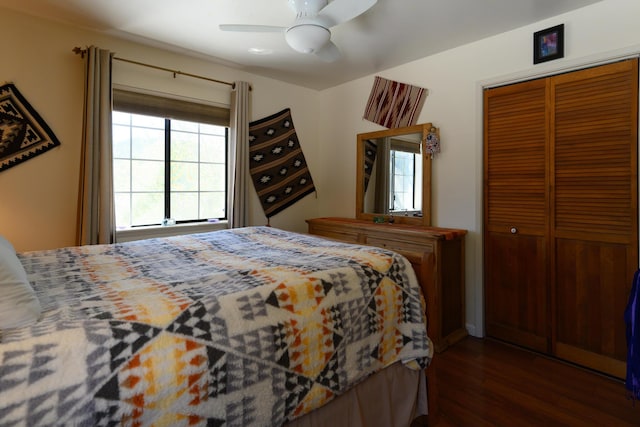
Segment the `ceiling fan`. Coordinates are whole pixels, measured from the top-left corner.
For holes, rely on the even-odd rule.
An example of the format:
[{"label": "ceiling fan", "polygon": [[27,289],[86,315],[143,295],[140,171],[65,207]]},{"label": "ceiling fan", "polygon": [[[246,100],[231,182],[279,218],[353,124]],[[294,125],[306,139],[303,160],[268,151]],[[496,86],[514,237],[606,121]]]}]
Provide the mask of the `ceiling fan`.
[{"label": "ceiling fan", "polygon": [[297,15],[292,26],[286,27],[263,25],[247,25],[225,24],[219,25],[220,29],[224,31],[255,32],[283,32],[286,40],[290,47],[299,52],[309,54],[314,54],[326,62],[332,62],[340,58],[340,52],[336,45],[330,40],[331,36],[330,28],[355,18],[369,9],[376,4],[377,0],[288,0],[289,5]]}]

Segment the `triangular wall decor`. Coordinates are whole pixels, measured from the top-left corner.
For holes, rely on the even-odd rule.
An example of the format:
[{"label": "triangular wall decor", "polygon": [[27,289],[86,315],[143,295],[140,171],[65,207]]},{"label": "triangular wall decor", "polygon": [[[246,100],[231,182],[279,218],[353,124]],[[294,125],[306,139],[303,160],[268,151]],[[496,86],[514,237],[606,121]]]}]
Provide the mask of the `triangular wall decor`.
[{"label": "triangular wall decor", "polygon": [[0,171],[7,169],[60,145],[59,141],[46,123],[21,94],[13,84],[9,83],[0,87]]}]

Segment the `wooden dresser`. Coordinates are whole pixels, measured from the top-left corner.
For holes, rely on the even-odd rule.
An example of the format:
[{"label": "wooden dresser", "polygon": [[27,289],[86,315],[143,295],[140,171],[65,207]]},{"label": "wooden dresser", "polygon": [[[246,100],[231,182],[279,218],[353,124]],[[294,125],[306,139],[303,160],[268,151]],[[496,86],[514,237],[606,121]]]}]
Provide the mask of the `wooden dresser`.
[{"label": "wooden dresser", "polygon": [[393,250],[405,256],[411,263],[416,273],[427,302],[427,323],[429,336],[433,342],[436,352],[442,352],[449,346],[466,336],[465,319],[464,237],[467,230],[441,228],[401,224],[377,223],[362,220],[346,218],[316,218],[307,220],[309,233],[348,242],[375,246]]}]

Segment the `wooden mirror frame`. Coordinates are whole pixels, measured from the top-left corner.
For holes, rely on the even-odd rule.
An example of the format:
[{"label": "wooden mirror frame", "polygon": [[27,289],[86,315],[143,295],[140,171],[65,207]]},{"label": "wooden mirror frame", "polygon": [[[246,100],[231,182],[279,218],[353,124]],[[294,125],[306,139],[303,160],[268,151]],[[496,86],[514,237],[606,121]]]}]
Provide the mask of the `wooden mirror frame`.
[{"label": "wooden mirror frame", "polygon": [[[423,165],[422,200],[422,217],[418,217],[399,215],[393,215],[394,222],[401,224],[409,224],[427,226],[431,226],[431,176],[432,174],[431,155],[426,153],[425,146],[426,139],[429,132],[433,127],[432,123],[425,123],[407,127],[390,129],[365,133],[361,133],[357,135],[356,182],[356,218],[362,220],[373,221],[375,217],[384,217],[386,223],[392,215],[390,214],[384,214],[368,213],[364,212],[364,163],[365,159],[364,144],[364,140],[418,133],[422,133],[421,144],[421,149]],[[437,135],[439,130],[434,128]]]}]

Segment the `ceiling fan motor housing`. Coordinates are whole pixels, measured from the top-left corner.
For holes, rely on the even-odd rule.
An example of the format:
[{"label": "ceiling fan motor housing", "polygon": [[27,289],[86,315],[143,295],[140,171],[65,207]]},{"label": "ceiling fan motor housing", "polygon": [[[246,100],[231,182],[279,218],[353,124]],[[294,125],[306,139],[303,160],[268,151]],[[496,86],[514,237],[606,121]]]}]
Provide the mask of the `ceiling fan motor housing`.
[{"label": "ceiling fan motor housing", "polygon": [[324,8],[328,4],[327,0],[288,0],[289,5],[293,10],[299,17],[307,17],[317,15],[320,10]]}]

